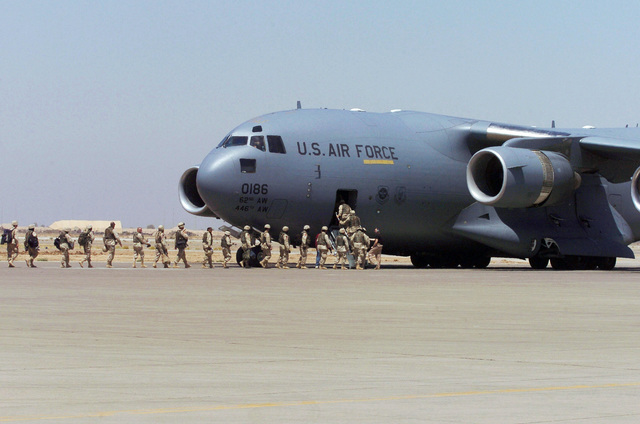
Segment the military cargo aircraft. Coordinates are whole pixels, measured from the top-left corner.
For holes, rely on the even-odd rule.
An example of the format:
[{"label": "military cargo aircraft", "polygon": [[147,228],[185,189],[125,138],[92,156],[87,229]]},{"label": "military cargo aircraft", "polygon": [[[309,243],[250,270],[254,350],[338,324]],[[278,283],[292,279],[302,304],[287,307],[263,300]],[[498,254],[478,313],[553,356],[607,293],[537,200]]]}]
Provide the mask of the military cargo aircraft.
[{"label": "military cargo aircraft", "polygon": [[536,128],[402,110],[380,113],[353,110],[297,109],[252,118],[229,132],[201,163],[184,171],[178,187],[182,206],[193,215],[218,217],[239,228],[247,224],[258,231],[268,222],[275,238],[283,226],[289,226],[293,237],[308,223],[314,235],[324,225],[337,229],[336,210],[341,199],[353,207],[367,229],[379,228],[384,236],[384,254],[409,256],[416,267],[487,267],[492,257],[527,258],[533,268],[576,269],[613,269],[617,257],[634,258],[629,244],[640,239],[640,194],[638,187],[640,160],[640,128],[601,129],[588,127],[578,129]]}]

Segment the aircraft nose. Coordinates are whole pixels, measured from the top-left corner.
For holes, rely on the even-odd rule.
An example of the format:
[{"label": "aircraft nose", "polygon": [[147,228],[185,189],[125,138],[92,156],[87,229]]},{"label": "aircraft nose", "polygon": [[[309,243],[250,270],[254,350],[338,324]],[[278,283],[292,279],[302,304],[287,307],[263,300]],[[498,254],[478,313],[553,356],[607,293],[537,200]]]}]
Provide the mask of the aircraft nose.
[{"label": "aircraft nose", "polygon": [[197,190],[200,195],[209,208],[219,216],[225,204],[229,204],[234,192],[235,187],[233,183],[233,178],[236,174],[235,169],[235,162],[214,150],[205,158],[199,167],[196,179]]}]

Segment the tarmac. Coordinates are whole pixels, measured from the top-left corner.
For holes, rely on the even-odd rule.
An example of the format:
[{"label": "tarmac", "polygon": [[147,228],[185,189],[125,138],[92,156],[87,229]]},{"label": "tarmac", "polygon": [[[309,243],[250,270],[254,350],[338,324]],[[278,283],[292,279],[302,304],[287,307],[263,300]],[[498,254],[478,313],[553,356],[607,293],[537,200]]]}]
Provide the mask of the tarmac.
[{"label": "tarmac", "polygon": [[420,270],[405,266],[387,266],[381,270],[343,271],[252,269],[130,269],[119,263],[116,268],[60,269],[58,263],[42,262],[37,269],[0,267],[0,422],[103,423],[626,423],[640,423],[640,271],[629,264],[613,271],[535,271],[519,265],[491,265],[487,270]]}]

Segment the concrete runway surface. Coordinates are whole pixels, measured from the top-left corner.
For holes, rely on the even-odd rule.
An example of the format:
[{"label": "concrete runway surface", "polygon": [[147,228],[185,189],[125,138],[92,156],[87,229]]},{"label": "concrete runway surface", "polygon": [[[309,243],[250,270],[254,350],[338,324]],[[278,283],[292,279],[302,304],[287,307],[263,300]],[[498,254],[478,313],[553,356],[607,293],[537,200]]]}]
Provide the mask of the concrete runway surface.
[{"label": "concrete runway surface", "polygon": [[640,273],[634,267],[613,271],[534,271],[520,266],[493,266],[486,270],[419,270],[408,267],[386,267],[379,271],[340,271],[253,269],[129,269],[121,265],[113,269],[59,269],[57,263],[38,263],[39,269],[0,268],[0,422],[113,423],[640,423]]}]

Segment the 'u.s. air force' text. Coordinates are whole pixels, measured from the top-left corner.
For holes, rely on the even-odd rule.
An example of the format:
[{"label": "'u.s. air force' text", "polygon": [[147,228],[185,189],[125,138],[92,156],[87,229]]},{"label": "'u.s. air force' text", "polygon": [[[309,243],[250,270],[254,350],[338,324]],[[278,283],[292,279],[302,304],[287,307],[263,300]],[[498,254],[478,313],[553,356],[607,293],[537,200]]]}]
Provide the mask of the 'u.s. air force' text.
[{"label": "'u.s. air force' text", "polygon": [[360,158],[379,159],[398,160],[395,151],[395,147],[388,146],[368,145],[358,145],[350,146],[346,144],[330,143],[326,146],[322,146],[318,143],[314,142],[307,146],[307,142],[297,142],[298,152],[301,155],[325,156],[344,157],[348,158],[355,157]]}]

